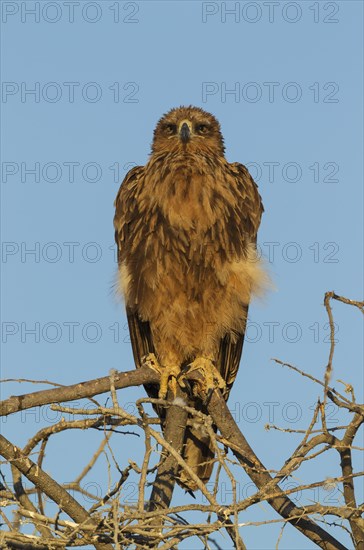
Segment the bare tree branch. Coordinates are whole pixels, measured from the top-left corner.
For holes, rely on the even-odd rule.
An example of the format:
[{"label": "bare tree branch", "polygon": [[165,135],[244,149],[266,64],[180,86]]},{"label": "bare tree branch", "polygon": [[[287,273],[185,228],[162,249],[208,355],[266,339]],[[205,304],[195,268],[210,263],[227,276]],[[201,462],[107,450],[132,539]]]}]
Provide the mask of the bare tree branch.
[{"label": "bare tree branch", "polygon": [[[257,457],[247,441],[236,424],[220,392],[215,391],[211,397],[208,407],[208,411],[223,437],[228,441],[234,441],[234,447],[233,452],[243,466],[246,472],[258,487],[263,489],[272,479],[264,466]],[[290,519],[291,517],[297,515],[296,507],[292,501],[282,491],[280,496],[267,499],[269,503],[283,518],[285,518],[317,545],[326,550],[332,550],[336,549],[345,550],[345,546],[308,518]]]},{"label": "bare tree branch", "polygon": [[[5,458],[34,484],[38,487],[50,498],[55,502],[73,519],[80,524],[91,524],[96,527],[94,519],[90,517],[83,507],[56,482],[25,455],[20,450],[4,437],[0,434],[0,454]],[[92,543],[94,544],[96,550],[113,550],[113,547],[107,543],[96,541]]]},{"label": "bare tree branch", "polygon": [[[356,480],[364,474],[354,470],[353,454],[363,449],[354,443],[364,419],[364,405],[356,401],[353,386],[345,381],[344,395],[329,385],[333,364],[335,345],[333,316],[330,301],[336,300],[364,311],[364,303],[347,299],[332,292],[324,296],[330,327],[330,355],[322,380],[278,359],[274,361],[311,380],[322,389],[323,396],[318,400],[308,427],[304,429],[281,428],[273,425],[266,426],[290,434],[302,435],[291,456],[282,461],[281,469],[267,469],[261,462],[234,421],[220,392],[214,391],[208,403],[208,416],[195,409],[193,401],[179,387],[176,400],[170,394],[167,400],[146,398],[136,401],[134,414],[119,406],[117,390],[132,386],[159,382],[159,374],[148,367],[121,373],[112,370],[108,376],[68,386],[51,383],[57,388],[11,397],[0,403],[0,412],[5,415],[45,405],[74,419],[62,419],[33,433],[22,451],[4,438],[0,438],[0,451],[10,466],[13,478],[13,488],[0,471],[0,499],[5,508],[1,513],[3,529],[0,533],[0,547],[27,549],[86,547],[91,544],[97,549],[145,548],[176,549],[179,543],[197,537],[205,548],[220,548],[211,536],[225,528],[235,548],[246,550],[241,534],[243,528],[277,524],[282,526],[273,544],[277,547],[284,536],[284,529],[288,522],[319,547],[329,550],[346,548],[330,532],[330,528],[340,528],[351,537],[355,548],[364,548],[364,503],[358,504],[355,492]],[[58,435],[75,429],[97,431],[103,438],[75,479],[62,485],[45,472],[48,446]],[[201,423],[211,439],[217,466],[213,489],[201,481],[183,459],[182,448],[186,425],[196,421]],[[300,467],[332,450],[340,457],[340,474],[314,481],[302,479]],[[194,481],[206,503],[196,502],[173,507],[172,499],[175,480],[180,469]],[[267,501],[281,517],[262,521],[241,521],[241,514],[255,504]],[[131,435],[144,437],[144,453],[133,461],[127,453],[113,449],[113,444]],[[87,486],[87,479],[101,455],[105,461],[107,470],[107,485],[101,493]],[[243,498],[238,496],[236,471],[240,464],[258,489],[251,496]],[[351,419],[334,427],[328,427],[325,410],[327,397]],[[325,499],[312,502],[311,493],[319,488],[329,490],[333,487],[341,492],[337,506],[325,506]],[[159,420],[148,415],[145,407],[151,405],[165,408],[166,414],[162,435],[154,426]],[[218,491],[220,474],[225,476],[231,488],[229,502],[221,499]],[[137,486],[137,501],[128,503],[124,498],[128,482]],[[111,396],[112,406],[102,406],[93,397],[106,392]],[[60,507],[55,517],[49,517],[46,495]],[[67,491],[72,491],[92,502],[88,511]],[[92,404],[67,406],[61,404],[87,397]],[[297,477],[302,481],[284,489],[281,484],[285,479]],[[198,371],[186,375],[191,382],[202,379]],[[32,535],[21,533],[22,527],[30,524],[34,530]],[[297,506],[290,498],[305,498],[307,503]],[[181,515],[189,511],[195,520],[190,522]],[[31,481],[32,487],[23,485],[22,474]],[[72,519],[68,521],[61,516],[61,510]],[[147,492],[151,484],[153,488],[148,502]],[[131,426],[130,431],[120,430],[120,426]],[[230,448],[238,460],[227,454]],[[37,453],[37,458],[32,461],[29,455]],[[218,427],[220,435],[214,431],[213,424]]]},{"label": "bare tree branch", "polygon": [[[0,402],[0,416],[4,416],[34,407],[55,403],[65,402],[101,394],[110,391],[110,375],[100,378],[54,389],[38,391],[33,393],[10,397],[10,398]],[[147,367],[125,372],[118,372],[114,377],[115,389],[118,389],[145,384],[158,383],[159,379],[158,373],[152,369]]]}]

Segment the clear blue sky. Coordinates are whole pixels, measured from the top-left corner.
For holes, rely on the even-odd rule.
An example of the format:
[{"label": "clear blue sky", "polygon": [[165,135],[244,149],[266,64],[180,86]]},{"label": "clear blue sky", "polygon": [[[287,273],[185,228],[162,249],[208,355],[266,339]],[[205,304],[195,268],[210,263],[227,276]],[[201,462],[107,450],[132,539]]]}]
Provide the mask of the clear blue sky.
[{"label": "clear blue sky", "polygon": [[[268,421],[285,428],[306,428],[320,388],[271,362],[272,356],[290,362],[321,378],[329,352],[327,319],[322,300],[327,289],[357,300],[363,296],[362,89],[362,2],[154,2],[80,2],[70,6],[62,2],[2,2],[2,219],[2,377],[46,379],[66,384],[106,375],[111,368],[127,370],[133,367],[122,305],[117,303],[111,290],[116,270],[113,235],[113,201],[122,178],[132,164],[144,164],[148,157],[153,129],[160,115],[176,105],[193,104],[212,112],[222,124],[228,160],[247,163],[257,180],[266,210],[258,239],[277,289],[251,308],[248,334],[239,375],[229,401],[248,440],[268,469],[280,467],[298,443],[292,435],[263,430]],[[341,379],[356,386],[358,401],[363,399],[361,324],[360,313],[335,302],[334,313],[338,328],[333,380]],[[38,419],[30,412],[1,424],[4,434],[21,446],[34,429],[48,424],[53,414],[47,408]],[[81,463],[71,464],[62,446],[67,438],[58,437],[49,445],[45,468],[62,481],[70,481],[79,471]],[[241,531],[250,550],[274,548],[280,525],[248,528]],[[314,481],[339,473],[337,457],[326,454],[294,481]],[[69,436],[80,461],[91,454],[100,437],[82,433]],[[313,545],[288,525],[279,548],[308,550]],[[243,514],[242,521],[274,517],[267,504]],[[36,389],[28,385],[9,384],[2,387],[2,396]],[[122,404],[131,402],[143,392],[142,388],[118,393]],[[126,464],[125,440],[115,441],[113,447]],[[328,412],[331,423],[342,423],[343,415],[333,407]],[[128,454],[138,456],[141,445],[128,439]],[[241,497],[253,490],[245,476],[239,486]],[[336,502],[342,498],[338,490],[318,497]],[[185,503],[189,497],[177,490],[174,503]],[[227,498],[222,484],[220,494],[222,503]],[[347,537],[333,530],[350,547]]]}]

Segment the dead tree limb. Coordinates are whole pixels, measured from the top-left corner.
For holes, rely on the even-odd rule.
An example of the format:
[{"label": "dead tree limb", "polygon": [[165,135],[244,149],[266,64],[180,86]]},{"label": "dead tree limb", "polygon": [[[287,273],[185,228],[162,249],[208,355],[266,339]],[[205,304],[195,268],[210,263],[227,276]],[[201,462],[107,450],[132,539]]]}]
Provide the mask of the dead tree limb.
[{"label": "dead tree limb", "polygon": [[[41,490],[75,521],[80,524],[93,525],[96,529],[97,525],[95,519],[90,517],[86,510],[66,491],[62,487],[25,455],[14,445],[0,434],[0,454],[5,458],[37,487]],[[113,546],[108,543],[104,543],[97,540],[92,542],[96,550],[113,550]]]},{"label": "dead tree limb", "polygon": [[[179,465],[173,455],[169,454],[160,463],[153,486],[148,509],[149,512],[159,509],[167,509],[170,505]],[[167,410],[164,431],[164,437],[169,444],[173,446],[176,451],[181,454],[187,422],[188,413],[182,407],[171,405]],[[177,397],[185,399],[185,395],[183,394],[181,389],[177,387]]]},{"label": "dead tree limb", "polygon": [[[227,407],[226,403],[220,392],[214,391],[208,406],[208,411],[224,439],[234,442],[233,452],[244,468],[246,472],[259,489],[263,489],[273,479],[256,455],[239,429]],[[346,550],[345,546],[343,545],[322,528],[316,524],[307,516],[293,519],[290,519],[291,516],[297,516],[297,510],[295,505],[281,490],[281,495],[267,500],[270,505],[284,518],[288,520],[291,524],[303,533],[309,539],[320,547],[326,550]],[[277,492],[277,486],[274,491]]]},{"label": "dead tree limb", "polygon": [[[98,395],[110,391],[110,375],[104,377],[71,385],[53,389],[45,390],[17,396],[13,396],[1,402],[0,403],[0,416],[5,416],[34,407],[55,403],[65,402]],[[159,383],[160,375],[155,371],[147,367],[142,368],[125,372],[117,372],[114,376],[114,381],[115,389],[118,389],[145,384]]]}]

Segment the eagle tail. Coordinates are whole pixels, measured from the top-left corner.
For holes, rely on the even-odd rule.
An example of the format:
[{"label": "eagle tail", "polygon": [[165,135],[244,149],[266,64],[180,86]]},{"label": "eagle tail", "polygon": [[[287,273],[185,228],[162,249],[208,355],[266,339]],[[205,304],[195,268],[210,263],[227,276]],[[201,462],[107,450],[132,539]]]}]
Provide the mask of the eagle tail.
[{"label": "eagle tail", "polygon": [[[214,464],[214,457],[215,455],[210,436],[206,433],[204,427],[197,426],[189,426],[186,431],[185,440],[182,455],[187,464],[200,480],[206,484],[209,480],[211,476]],[[178,482],[182,487],[188,491],[196,491],[198,487],[185,470],[181,468],[178,475]]]}]

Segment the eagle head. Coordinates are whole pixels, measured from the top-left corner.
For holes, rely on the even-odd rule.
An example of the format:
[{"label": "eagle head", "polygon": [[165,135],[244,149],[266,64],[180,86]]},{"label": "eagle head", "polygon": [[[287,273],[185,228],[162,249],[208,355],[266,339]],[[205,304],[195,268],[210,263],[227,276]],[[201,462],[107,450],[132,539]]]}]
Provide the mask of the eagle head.
[{"label": "eagle head", "polygon": [[164,114],[158,122],[154,132],[154,137],[152,145],[152,154],[157,153],[185,152],[194,153],[203,153],[219,155],[224,155],[224,143],[220,128],[220,124],[214,116],[200,108],[191,106],[186,107],[183,106],[175,108]]}]

